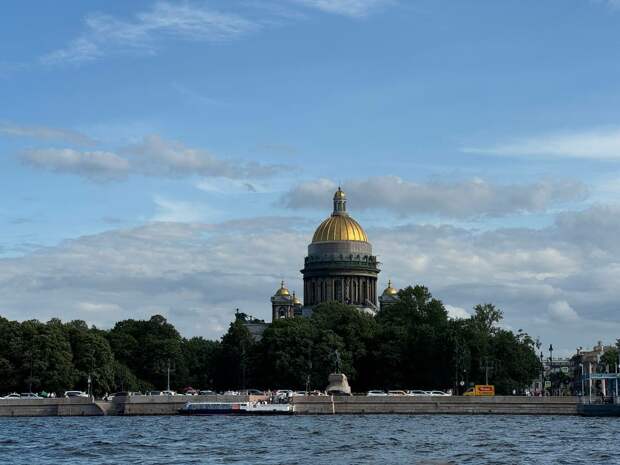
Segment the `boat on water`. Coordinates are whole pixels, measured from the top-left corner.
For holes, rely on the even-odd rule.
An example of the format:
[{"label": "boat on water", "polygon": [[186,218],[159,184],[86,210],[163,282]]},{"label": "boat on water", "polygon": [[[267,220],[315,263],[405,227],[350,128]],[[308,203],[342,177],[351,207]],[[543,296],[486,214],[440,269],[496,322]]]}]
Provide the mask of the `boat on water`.
[{"label": "boat on water", "polygon": [[289,415],[294,413],[294,406],[289,404],[276,404],[256,402],[187,402],[184,407],[179,410],[179,413],[183,415],[219,415],[223,414],[236,415]]},{"label": "boat on water", "polygon": [[597,417],[620,417],[620,404],[578,404],[578,414],[582,416]]}]

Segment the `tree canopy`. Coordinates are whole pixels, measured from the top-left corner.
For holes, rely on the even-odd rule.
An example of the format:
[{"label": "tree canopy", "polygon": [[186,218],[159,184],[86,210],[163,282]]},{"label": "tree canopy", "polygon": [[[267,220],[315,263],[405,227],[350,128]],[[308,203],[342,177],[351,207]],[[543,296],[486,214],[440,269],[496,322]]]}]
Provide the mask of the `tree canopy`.
[{"label": "tree canopy", "polygon": [[[359,392],[371,389],[445,389],[457,387],[459,382],[484,383],[487,376],[499,394],[526,388],[539,373],[540,365],[532,338],[523,332],[515,333],[501,327],[502,311],[490,303],[476,305],[472,317],[465,319],[450,319],[443,303],[432,296],[427,287],[415,286],[399,291],[399,300],[373,316],[354,307],[335,302],[320,304],[310,317],[278,320],[269,325],[258,341],[249,333],[247,315],[239,312],[220,341],[212,341],[197,336],[187,340],[162,316],[156,315],[147,320],[123,320],[109,330],[100,330],[81,321],[62,322],[56,318],[44,323],[35,320],[18,322],[0,318],[0,392],[29,389],[61,392],[68,389],[86,389],[89,376],[95,394],[123,390],[165,389],[169,372],[172,389],[191,387],[218,390],[250,388],[324,389],[328,374],[335,370],[337,352],[341,371],[347,375],[354,390]],[[618,360],[616,351],[608,355],[609,360]]]}]

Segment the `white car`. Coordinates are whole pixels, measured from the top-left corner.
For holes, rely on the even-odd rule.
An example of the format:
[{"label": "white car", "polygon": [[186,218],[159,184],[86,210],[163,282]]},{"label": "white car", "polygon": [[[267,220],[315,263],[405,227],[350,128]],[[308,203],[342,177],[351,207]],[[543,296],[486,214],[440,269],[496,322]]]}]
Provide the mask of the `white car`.
[{"label": "white car", "polygon": [[20,394],[20,398],[25,399],[38,399],[42,398],[35,393],[29,392],[27,393],[22,393]]},{"label": "white car", "polygon": [[388,396],[403,396],[407,395],[405,391],[401,390],[389,390],[387,393]]},{"label": "white car", "polygon": [[1,398],[4,399],[19,399],[21,398],[20,394],[16,393],[12,393],[5,396]]},{"label": "white car", "polygon": [[306,396],[309,394],[305,391],[295,391],[290,395],[295,396]]},{"label": "white car", "polygon": [[371,390],[367,392],[366,396],[386,396],[389,395],[385,392],[381,390]]},{"label": "white car", "polygon": [[407,393],[408,396],[427,396],[432,395],[428,392],[430,391],[418,390],[408,390]]},{"label": "white car", "polygon": [[433,391],[429,391],[429,395],[432,396],[451,396],[451,394],[441,391],[435,390],[431,390]]},{"label": "white car", "polygon": [[237,391],[229,390],[224,392],[224,395],[234,396],[238,396],[239,394],[239,392]]},{"label": "white car", "polygon": [[75,397],[85,398],[89,397],[88,394],[82,391],[66,391],[64,394],[65,399],[66,398],[70,398]]},{"label": "white car", "polygon": [[277,397],[284,398],[290,397],[294,395],[294,391],[290,390],[277,390],[275,393],[276,398]]}]

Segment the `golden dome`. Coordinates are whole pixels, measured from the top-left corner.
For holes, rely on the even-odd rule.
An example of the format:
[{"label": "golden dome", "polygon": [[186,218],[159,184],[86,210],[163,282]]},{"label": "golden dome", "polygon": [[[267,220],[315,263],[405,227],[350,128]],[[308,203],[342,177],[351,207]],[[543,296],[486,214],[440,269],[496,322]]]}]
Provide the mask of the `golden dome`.
[{"label": "golden dome", "polygon": [[293,295],[293,304],[297,305],[301,305],[302,304],[301,300],[297,297],[296,296],[294,292]]},{"label": "golden dome", "polygon": [[398,294],[398,290],[391,286],[391,279],[388,283],[388,287],[383,291],[383,295],[392,296],[394,296]]},{"label": "golden dome", "polygon": [[278,290],[275,295],[278,296],[289,296],[290,294],[289,290],[285,287],[284,282],[285,281],[281,281],[281,286]]},{"label": "golden dome", "polygon": [[337,241],[358,241],[369,242],[366,234],[360,225],[352,218],[348,216],[331,216],[331,217],[323,221],[315,231],[312,241],[314,243],[318,242]]},{"label": "golden dome", "polygon": [[342,241],[355,241],[368,242],[368,238],[362,227],[354,219],[350,217],[346,211],[346,196],[339,186],[334,196],[334,210],[331,216],[322,222],[316,230],[312,240],[313,243],[321,242]]}]

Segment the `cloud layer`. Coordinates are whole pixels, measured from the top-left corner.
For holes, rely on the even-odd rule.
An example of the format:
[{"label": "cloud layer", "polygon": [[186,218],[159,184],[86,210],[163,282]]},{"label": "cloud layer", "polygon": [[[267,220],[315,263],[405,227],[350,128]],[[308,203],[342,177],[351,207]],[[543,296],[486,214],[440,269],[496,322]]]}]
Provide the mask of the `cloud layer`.
[{"label": "cloud layer", "polygon": [[195,175],[209,177],[220,177],[232,179],[240,179],[268,177],[286,168],[278,165],[265,165],[255,162],[238,161],[220,158],[203,149],[190,148],[179,142],[166,140],[156,135],[146,136],[140,143],[122,149],[117,153],[102,151],[80,151],[72,149],[32,149],[23,151],[18,154],[19,158],[28,165],[45,170],[76,175],[95,180],[116,180],[134,174],[168,177],[183,177]]},{"label": "cloud layer", "polygon": [[[216,42],[236,39],[271,25],[279,23],[285,17],[291,20],[304,16],[293,12],[283,14],[285,9],[295,6],[311,8],[324,12],[356,18],[365,16],[382,6],[394,3],[394,0],[283,0],[283,5],[265,5],[260,9],[263,15],[233,13],[216,10],[201,2],[181,2],[159,1],[150,8],[139,12],[129,19],[123,19],[104,13],[91,13],[84,19],[84,30],[82,34],[70,42],[67,46],[48,53],[40,58],[41,63],[52,65],[62,63],[77,64],[97,60],[110,53],[136,53],[155,54],[161,47],[163,42],[170,39],[197,42]],[[272,17],[267,13],[270,11],[279,13]],[[252,6],[251,1],[245,6]]]},{"label": "cloud layer", "polygon": [[[356,210],[372,209],[386,209],[403,216],[422,214],[429,214],[462,219],[484,216],[500,216],[518,213],[532,213],[543,212],[554,204],[584,200],[587,194],[587,188],[581,183],[573,181],[553,181],[547,180],[529,184],[501,185],[478,179],[456,182],[434,182],[418,183],[404,180],[395,176],[380,176],[359,180],[347,181],[343,187],[351,199],[354,199]],[[304,182],[296,186],[281,199],[287,208],[325,208],[325,199],[330,197],[337,186],[331,180],[320,179],[315,181]]]},{"label": "cloud layer", "polygon": [[123,20],[113,16],[101,13],[92,13],[85,18],[85,32],[66,47],[49,53],[40,59],[45,64],[68,63],[77,63],[95,60],[112,51],[139,50],[154,53],[160,41],[167,38],[194,41],[219,41],[233,39],[256,29],[259,25],[236,14],[220,12],[202,5],[178,2],[156,2],[152,8],[138,13],[130,20]]},{"label": "cloud layer", "polygon": [[392,0],[292,0],[298,3],[306,6],[318,9],[324,12],[342,15],[352,17],[360,17],[365,16],[377,9],[388,5],[395,2]]},{"label": "cloud layer", "polygon": [[549,134],[536,137],[525,138],[486,147],[468,147],[463,149],[463,152],[489,155],[510,156],[569,158],[607,160],[620,160],[620,128],[599,129],[566,133]]},{"label": "cloud layer", "polygon": [[[292,290],[301,291],[300,269],[312,231],[293,228],[300,221],[289,218],[258,218],[218,224],[154,223],[134,229],[118,230],[79,238],[17,258],[0,259],[0,313],[13,318],[82,318],[105,327],[120,318],[145,317],[155,312],[169,316],[185,334],[200,334],[214,338],[223,332],[237,307],[263,318],[270,318],[269,298],[283,278]],[[506,323],[515,329],[520,328],[567,351],[579,345],[590,346],[596,338],[611,341],[620,335],[619,290],[617,284],[620,279],[620,207],[598,206],[581,212],[565,213],[551,226],[539,230],[521,229],[500,229],[483,233],[447,226],[412,225],[396,228],[368,229],[369,237],[382,263],[381,286],[390,278],[396,287],[422,282],[447,304],[453,316],[464,317],[476,303],[494,302],[505,311]]]},{"label": "cloud layer", "polygon": [[79,132],[71,130],[41,126],[29,126],[17,125],[6,122],[0,122],[0,134],[18,137],[26,137],[46,141],[65,141],[74,144],[87,146],[97,144],[93,139]]}]

